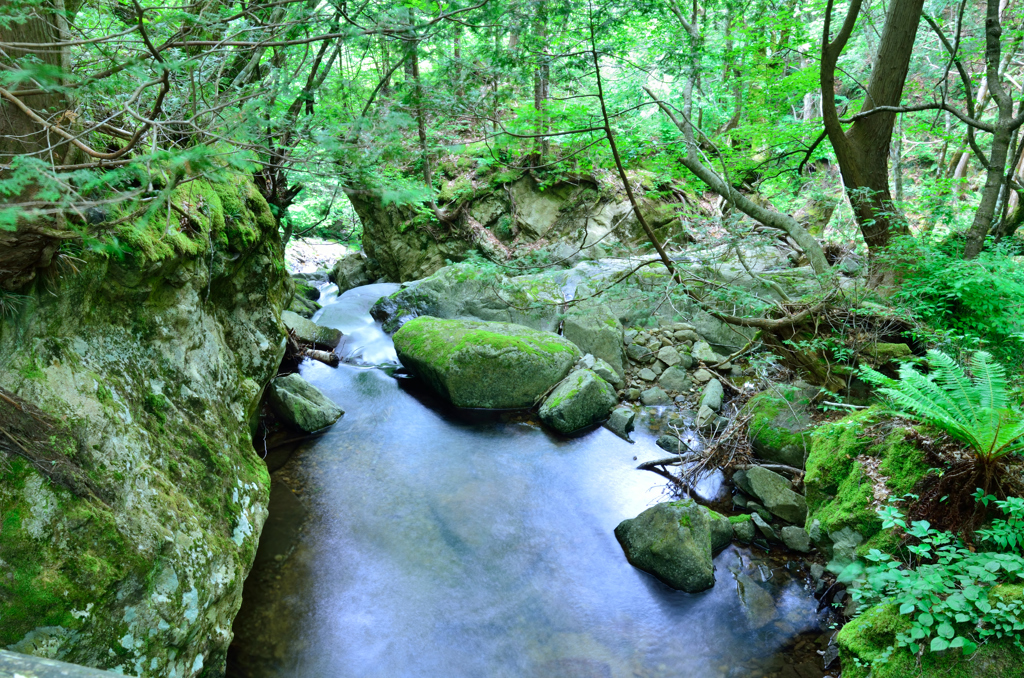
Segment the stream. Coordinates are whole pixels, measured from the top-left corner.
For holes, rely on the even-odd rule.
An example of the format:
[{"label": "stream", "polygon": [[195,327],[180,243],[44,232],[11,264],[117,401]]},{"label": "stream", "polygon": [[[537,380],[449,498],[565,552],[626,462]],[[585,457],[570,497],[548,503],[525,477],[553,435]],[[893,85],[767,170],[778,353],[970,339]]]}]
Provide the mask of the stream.
[{"label": "stream", "polygon": [[[270,512],[253,572],[247,580],[228,669],[231,678],[302,677],[680,677],[819,678],[826,675],[819,655],[830,634],[810,592],[804,563],[732,545],[716,556],[716,587],[695,596],[673,590],[628,564],[612,532],[617,524],[668,498],[663,478],[635,469],[639,462],[664,456],[651,429],[638,425],[633,445],[603,428],[569,440],[549,434],[522,413],[463,412],[446,406],[414,380],[390,375],[397,362],[391,340],[368,315],[369,306],[398,285],[378,284],[353,289],[340,297],[325,289],[316,321],[346,333],[339,351],[346,361],[337,369],[307,360],[300,372],[347,412],[325,436],[268,465],[274,470]],[[735,580],[745,574],[770,593],[743,606]],[[724,490],[714,481],[699,491],[712,496]]]}]

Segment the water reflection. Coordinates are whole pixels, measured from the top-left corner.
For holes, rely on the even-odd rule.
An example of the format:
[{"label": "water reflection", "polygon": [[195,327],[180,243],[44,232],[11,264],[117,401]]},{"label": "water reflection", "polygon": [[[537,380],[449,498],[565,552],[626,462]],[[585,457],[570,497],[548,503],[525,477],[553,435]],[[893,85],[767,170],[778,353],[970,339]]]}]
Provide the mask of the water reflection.
[{"label": "water reflection", "polygon": [[[816,627],[815,601],[806,594],[800,577],[745,550],[730,547],[716,558],[716,587],[697,596],[676,592],[628,564],[612,533],[616,524],[664,498],[661,478],[635,469],[636,463],[665,456],[649,433],[638,430],[634,446],[601,428],[579,438],[560,440],[517,416],[452,413],[410,383],[360,365],[393,362],[393,347],[365,310],[395,286],[375,285],[349,291],[321,311],[320,322],[343,330],[350,339],[345,349],[348,362],[335,370],[319,363],[304,364],[302,373],[347,411],[328,435],[293,459],[283,472],[311,515],[292,555],[276,569],[253,573],[246,588],[246,606],[237,625],[239,676],[411,677],[528,676],[688,677],[765,675],[758,664],[794,635]],[[757,627],[737,593],[736,580],[743,575],[768,592],[770,621]]]}]

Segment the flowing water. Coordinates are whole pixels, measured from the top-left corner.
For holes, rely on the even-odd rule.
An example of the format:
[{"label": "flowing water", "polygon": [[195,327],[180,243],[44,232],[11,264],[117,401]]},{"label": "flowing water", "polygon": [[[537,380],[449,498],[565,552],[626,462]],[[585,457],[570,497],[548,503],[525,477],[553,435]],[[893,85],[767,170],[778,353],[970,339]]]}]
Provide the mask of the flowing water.
[{"label": "flowing water", "polygon": [[[667,677],[768,676],[793,668],[778,650],[824,636],[799,563],[765,559],[764,555],[731,546],[716,557],[716,587],[695,596],[675,591],[628,564],[612,532],[615,526],[665,498],[661,477],[634,469],[639,462],[663,456],[649,431],[635,431],[633,445],[600,428],[576,439],[558,439],[519,414],[460,413],[444,406],[410,379],[397,379],[375,365],[396,364],[393,345],[366,311],[375,300],[397,287],[373,284],[337,296],[325,293],[319,323],[343,330],[345,363],[336,370],[318,363],[304,363],[301,373],[347,412],[324,437],[297,452],[275,476],[270,517],[236,630],[231,672],[238,676],[369,677]],[[769,594],[768,622],[756,629],[737,592],[736,575],[749,574]],[[798,666],[800,678],[824,675],[809,661]]]}]

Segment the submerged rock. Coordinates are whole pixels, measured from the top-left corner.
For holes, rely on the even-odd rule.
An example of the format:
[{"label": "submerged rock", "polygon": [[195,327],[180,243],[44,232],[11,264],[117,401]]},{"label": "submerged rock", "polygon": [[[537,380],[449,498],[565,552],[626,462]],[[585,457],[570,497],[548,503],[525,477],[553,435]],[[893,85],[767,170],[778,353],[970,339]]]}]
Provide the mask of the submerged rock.
[{"label": "submerged rock", "polygon": [[598,423],[606,419],[617,401],[613,387],[591,370],[580,369],[573,372],[556,387],[540,408],[539,415],[542,422],[560,433],[567,434]]},{"label": "submerged rock", "polygon": [[635,518],[623,521],[615,528],[615,535],[632,565],[653,575],[673,588],[692,593],[705,590],[715,585],[710,526],[706,510],[694,501],[688,499],[682,501],[661,503],[645,511]]},{"label": "submerged rock", "polygon": [[292,331],[295,336],[300,342],[328,348],[332,350],[338,346],[342,337],[342,333],[336,329],[321,326],[290,311],[285,311],[281,313],[282,321],[288,329]]},{"label": "submerged rock", "polygon": [[394,336],[395,349],[401,362],[409,371],[423,379],[439,394],[457,407],[495,409],[531,408],[546,392],[563,379],[581,356],[578,347],[554,334],[509,323],[455,320],[445,320],[424,316],[407,322]]},{"label": "submerged rock", "polygon": [[773,598],[769,592],[762,587],[747,574],[740,574],[736,576],[737,589],[744,615],[752,629],[759,629],[770,623],[779,615]]},{"label": "submerged rock", "polygon": [[345,413],[318,389],[297,374],[291,374],[273,379],[268,390],[268,399],[276,414],[287,423],[303,431],[310,433],[323,429],[335,423]]},{"label": "submerged rock", "polygon": [[792,523],[798,523],[802,525],[807,515],[807,508],[805,498],[791,489],[791,484],[785,477],[762,467],[755,466],[747,470],[746,477],[751,489],[752,494],[761,500],[768,511],[782,519]]}]

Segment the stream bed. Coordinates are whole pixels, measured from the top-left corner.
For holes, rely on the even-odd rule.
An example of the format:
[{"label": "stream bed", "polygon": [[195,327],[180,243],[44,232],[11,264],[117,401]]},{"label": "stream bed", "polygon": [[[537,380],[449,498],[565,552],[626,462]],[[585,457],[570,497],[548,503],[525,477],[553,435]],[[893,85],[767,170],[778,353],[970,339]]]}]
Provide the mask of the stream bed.
[{"label": "stream bed", "polygon": [[[444,405],[412,379],[396,379],[384,366],[397,364],[391,341],[366,311],[396,285],[368,285],[337,296],[325,291],[317,321],[346,333],[339,351],[346,360],[338,369],[307,361],[300,372],[347,412],[326,435],[273,462],[271,509],[253,571],[247,580],[227,673],[231,678],[298,677],[505,677],[572,678],[669,677],[819,678],[826,675],[819,655],[831,633],[810,592],[804,563],[732,545],[716,557],[716,586],[700,595],[677,592],[629,565],[612,532],[617,524],[668,498],[662,478],[635,468],[639,462],[664,456],[650,430],[636,430],[633,445],[602,428],[568,440],[544,431],[523,414],[460,412]],[[752,579],[769,595],[748,596],[746,606],[737,591],[737,577]],[[701,491],[721,492],[714,484]]]}]

